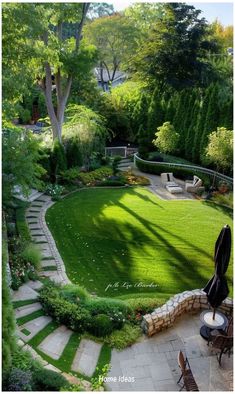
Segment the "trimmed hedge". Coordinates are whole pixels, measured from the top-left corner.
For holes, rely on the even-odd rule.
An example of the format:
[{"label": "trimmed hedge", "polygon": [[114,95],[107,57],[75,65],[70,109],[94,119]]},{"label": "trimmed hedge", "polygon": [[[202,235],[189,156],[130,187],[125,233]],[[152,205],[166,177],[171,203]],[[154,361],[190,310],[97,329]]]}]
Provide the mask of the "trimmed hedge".
[{"label": "trimmed hedge", "polygon": [[109,176],[113,175],[112,174],[112,169],[109,167],[102,167],[93,171],[85,173],[81,172],[78,175],[78,179],[82,181],[82,183],[86,185],[95,183],[95,181],[102,181]]},{"label": "trimmed hedge", "polygon": [[140,170],[144,172],[153,174],[157,175],[161,175],[161,173],[169,172],[173,172],[175,177],[184,180],[191,178],[195,175],[202,179],[204,185],[207,190],[211,185],[213,181],[213,177],[214,176],[205,174],[198,170],[187,168],[180,168],[170,166],[166,164],[162,165],[163,164],[159,165],[156,163],[147,163],[140,161],[136,158],[136,164],[139,170]]}]

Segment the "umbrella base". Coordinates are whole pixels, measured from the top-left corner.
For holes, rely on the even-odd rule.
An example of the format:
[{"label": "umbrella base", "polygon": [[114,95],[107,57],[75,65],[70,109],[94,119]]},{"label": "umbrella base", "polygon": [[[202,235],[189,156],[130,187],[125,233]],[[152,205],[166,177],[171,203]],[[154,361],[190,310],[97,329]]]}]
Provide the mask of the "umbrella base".
[{"label": "umbrella base", "polygon": [[206,325],[202,326],[200,330],[200,334],[202,338],[208,341],[210,337],[210,334],[213,329],[210,328],[205,326]]}]

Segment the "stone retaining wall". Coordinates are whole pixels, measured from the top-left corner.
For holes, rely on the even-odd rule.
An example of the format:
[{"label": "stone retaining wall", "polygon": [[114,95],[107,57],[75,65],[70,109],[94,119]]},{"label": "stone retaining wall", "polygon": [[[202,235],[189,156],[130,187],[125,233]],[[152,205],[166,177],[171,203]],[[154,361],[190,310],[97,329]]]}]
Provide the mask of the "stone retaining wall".
[{"label": "stone retaining wall", "polygon": [[[199,289],[195,289],[197,290],[188,291],[178,294],[169,299],[169,301],[161,307],[154,310],[151,314],[147,314],[143,316],[143,320],[141,325],[145,333],[149,336],[151,336],[160,331],[172,326],[175,319],[183,313],[197,310],[206,309],[210,309],[207,299],[206,293]],[[219,310],[227,315],[231,315],[233,312],[233,302],[231,298],[226,298],[218,309]]]}]

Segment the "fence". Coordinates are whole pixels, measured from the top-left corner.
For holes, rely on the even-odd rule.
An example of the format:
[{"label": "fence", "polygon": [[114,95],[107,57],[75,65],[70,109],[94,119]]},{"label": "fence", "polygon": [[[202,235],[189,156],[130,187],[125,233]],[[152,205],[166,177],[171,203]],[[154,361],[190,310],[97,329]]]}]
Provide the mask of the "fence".
[{"label": "fence", "polygon": [[183,170],[184,173],[199,175],[202,174],[207,175],[210,179],[215,184],[219,181],[224,181],[232,187],[233,185],[233,178],[229,177],[225,175],[212,170],[200,166],[192,165],[181,164],[161,162],[156,162],[145,160],[140,158],[136,152],[134,155],[134,165],[139,168],[143,169],[147,172],[151,172],[151,169],[155,173],[159,173],[171,170],[174,172],[174,170],[179,172]]},{"label": "fence", "polygon": [[106,147],[105,150],[105,156],[112,156],[110,157],[116,156],[120,156],[125,158],[137,152],[137,149],[129,146],[118,146],[114,147]]}]

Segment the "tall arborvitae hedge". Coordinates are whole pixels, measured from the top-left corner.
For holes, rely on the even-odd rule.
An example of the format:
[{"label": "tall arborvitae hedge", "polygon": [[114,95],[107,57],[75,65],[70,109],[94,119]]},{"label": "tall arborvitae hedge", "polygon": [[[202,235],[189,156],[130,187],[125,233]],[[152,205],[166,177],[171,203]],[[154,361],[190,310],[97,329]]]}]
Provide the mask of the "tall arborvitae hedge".
[{"label": "tall arborvitae hedge", "polygon": [[[7,243],[6,239],[3,239],[2,248],[2,358],[3,380],[8,373],[11,367],[12,363],[12,353],[16,350],[15,327],[15,321],[12,303],[11,300],[10,289],[8,281],[7,270],[7,258],[8,254],[7,249]],[[5,232],[2,233],[5,234]]]},{"label": "tall arborvitae hedge", "polygon": [[155,133],[156,133],[158,127],[162,125],[164,122],[165,117],[164,110],[163,97],[162,99],[161,94],[158,89],[159,88],[156,88],[153,93],[148,111],[148,115],[147,128],[148,131],[150,144],[155,137]]}]

